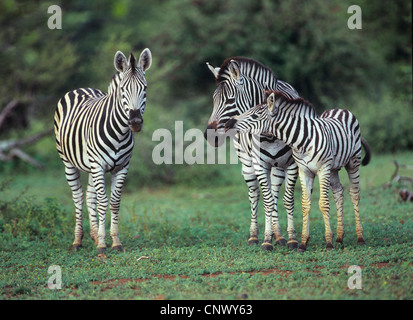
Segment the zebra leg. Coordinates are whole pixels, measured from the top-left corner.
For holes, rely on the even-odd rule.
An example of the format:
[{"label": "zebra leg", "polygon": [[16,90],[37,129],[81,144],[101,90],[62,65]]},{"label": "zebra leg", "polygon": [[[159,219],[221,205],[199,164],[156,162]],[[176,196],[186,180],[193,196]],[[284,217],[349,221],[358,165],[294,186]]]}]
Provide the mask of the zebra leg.
[{"label": "zebra leg", "polygon": [[337,210],[337,235],[336,242],[339,243],[343,244],[344,231],[343,216],[343,209],[344,197],[342,184],[340,182],[339,175],[338,171],[335,170],[331,172],[330,183],[331,190],[332,190]]},{"label": "zebra leg", "polygon": [[128,171],[129,165],[118,172],[112,174],[111,194],[110,203],[111,217],[111,221],[110,234],[112,238],[112,249],[115,249],[123,253],[123,248],[121,243],[119,239],[118,226],[118,221],[120,204],[122,188]]},{"label": "zebra leg", "polygon": [[92,176],[95,189],[97,197],[97,212],[99,216],[98,233],[98,239],[97,248],[99,253],[104,253],[106,249],[105,238],[105,217],[108,205],[108,201],[105,190],[105,183],[104,174],[105,174],[103,169],[99,167],[94,167],[96,168],[92,168]]},{"label": "zebra leg", "polygon": [[[277,244],[284,246],[285,244],[285,240],[282,236],[282,234],[280,238],[280,229],[278,221],[278,205],[279,191],[285,179],[285,170],[281,168],[277,167],[272,167],[271,182],[271,189],[273,197],[274,205],[272,220],[272,230],[275,242]],[[278,233],[278,238],[276,237]]]},{"label": "zebra leg", "polygon": [[242,173],[245,181],[248,187],[248,192],[251,209],[251,216],[250,235],[248,240],[248,244],[251,245],[258,244],[258,235],[257,212],[260,195],[260,192],[257,178],[254,171],[252,166],[249,166],[245,164],[242,164]]},{"label": "zebra leg", "polygon": [[356,224],[357,244],[360,245],[364,245],[365,243],[361,221],[359,211],[360,194],[359,185],[359,167],[357,166],[354,167],[346,166],[346,170],[347,170],[350,182],[350,195],[353,205],[355,213]]},{"label": "zebra leg", "polygon": [[272,242],[273,232],[275,239],[276,243],[281,245],[285,245],[285,240],[282,235],[278,220],[278,215],[275,204],[274,199],[270,185],[271,180],[270,173],[271,169],[262,167],[258,164],[255,164],[254,167],[261,189],[263,197],[264,206],[265,214],[265,222],[264,241],[261,247],[266,250],[273,250]]},{"label": "zebra leg", "polygon": [[97,246],[98,242],[98,225],[96,209],[97,201],[96,191],[94,185],[93,179],[91,174],[89,174],[89,178],[87,190],[86,195],[88,211],[89,215],[90,227],[90,231],[91,239],[94,240],[94,241]]},{"label": "zebra leg", "polygon": [[287,246],[290,250],[298,248],[298,242],[296,238],[296,233],[294,225],[294,192],[296,183],[298,176],[298,166],[294,162],[290,167],[288,167],[286,171],[285,190],[283,200],[284,207],[286,208],[288,224],[287,228],[288,238]]},{"label": "zebra leg", "polygon": [[300,167],[299,170],[299,174],[302,190],[302,203],[303,223],[302,232],[301,243],[298,249],[298,252],[304,252],[306,249],[309,238],[310,238],[309,233],[309,216],[311,208],[311,195],[313,190],[314,176],[315,175],[308,171],[304,172]]},{"label": "zebra leg", "polygon": [[325,227],[326,248],[327,250],[331,250],[333,247],[332,238],[333,236],[330,224],[329,217],[330,208],[329,199],[330,177],[330,168],[325,168],[319,171],[320,196],[319,203],[319,207],[323,215]]},{"label": "zebra leg", "polygon": [[72,247],[73,250],[77,251],[82,245],[83,231],[82,220],[83,202],[84,200],[83,195],[83,191],[81,183],[80,175],[80,171],[68,162],[64,162],[65,166],[65,172],[66,178],[70,187],[72,191],[72,197],[74,202],[75,208],[76,221],[75,226],[75,238]]}]

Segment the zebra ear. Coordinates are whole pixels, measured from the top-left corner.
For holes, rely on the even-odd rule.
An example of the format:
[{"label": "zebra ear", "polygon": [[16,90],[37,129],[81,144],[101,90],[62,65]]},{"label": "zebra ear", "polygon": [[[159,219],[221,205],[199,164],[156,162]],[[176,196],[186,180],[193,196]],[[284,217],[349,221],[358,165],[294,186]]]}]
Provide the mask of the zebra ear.
[{"label": "zebra ear", "polygon": [[218,76],[219,73],[220,69],[221,68],[216,68],[214,67],[210,64],[208,63],[210,62],[206,62],[207,66],[217,80]]},{"label": "zebra ear", "polygon": [[120,72],[124,72],[126,70],[127,66],[127,59],[125,55],[120,51],[117,51],[114,58],[114,65],[116,70]]},{"label": "zebra ear", "polygon": [[240,78],[241,74],[238,63],[234,60],[231,60],[229,64],[229,70],[232,77],[236,80],[238,80]]},{"label": "zebra ear", "polygon": [[275,97],[274,93],[272,93],[268,96],[267,101],[267,105],[270,112],[273,113],[274,109],[275,101]]},{"label": "zebra ear", "polygon": [[139,59],[139,65],[142,69],[144,71],[148,70],[151,66],[152,62],[152,56],[151,52],[149,48],[147,48],[142,51],[142,52]]}]

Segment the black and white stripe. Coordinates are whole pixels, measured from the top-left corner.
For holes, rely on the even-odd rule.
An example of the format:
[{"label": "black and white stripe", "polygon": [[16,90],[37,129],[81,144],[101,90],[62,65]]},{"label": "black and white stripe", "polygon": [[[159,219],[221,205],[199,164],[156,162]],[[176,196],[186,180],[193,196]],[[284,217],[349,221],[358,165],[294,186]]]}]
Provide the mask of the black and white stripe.
[{"label": "black and white stripe", "polygon": [[[82,211],[84,199],[80,176],[81,171],[89,173],[89,179],[86,196],[91,228],[91,236],[97,245],[98,250],[102,252],[106,249],[105,238],[105,215],[109,204],[111,212],[111,227],[112,247],[118,250],[123,251],[118,235],[118,214],[122,189],[128,170],[134,144],[133,132],[140,132],[143,122],[142,116],[145,109],[147,83],[144,75],[146,70],[150,68],[152,59],[150,49],[144,49],[138,62],[131,52],[128,60],[119,50],[115,55],[114,64],[118,72],[113,76],[106,94],[99,90],[87,88],[77,89],[69,92],[59,100],[55,114],[54,123],[57,150],[65,166],[65,172],[68,183],[71,188],[76,214],[75,239],[72,247],[76,249],[82,245],[83,232],[82,221]],[[111,196],[108,202],[105,190],[105,180],[104,176],[106,172],[111,172],[112,176]]]},{"label": "black and white stripe", "polygon": [[[291,249],[297,246],[293,221],[294,199],[294,189],[298,174],[298,169],[292,157],[291,149],[284,143],[269,135],[236,134],[234,138],[234,145],[242,166],[242,173],[248,187],[249,199],[251,207],[251,221],[249,243],[258,243],[257,209],[260,196],[260,186],[263,197],[265,213],[265,225],[264,240],[262,247],[266,249],[272,249],[272,235],[276,243],[284,245],[285,241],[280,229],[278,218],[277,202],[280,188],[285,179],[286,185],[283,201],[287,211],[288,223],[288,245]],[[298,97],[296,90],[290,85],[278,79],[274,73],[267,67],[252,59],[240,57],[227,59],[219,69],[207,64],[217,81],[217,88],[213,95],[214,107],[205,132],[205,138],[213,145],[218,146],[223,139],[218,139],[216,135],[223,134],[225,123],[233,117],[241,114],[247,110],[264,101],[264,91],[270,89],[277,89],[282,91],[290,97]]]},{"label": "black and white stripe", "polygon": [[[355,116],[348,110],[337,109],[325,111],[319,118],[311,104],[301,98],[291,99],[281,92],[275,91],[268,91],[266,103],[255,107],[227,123],[226,128],[233,128],[244,133],[269,133],[274,135],[292,148],[293,156],[299,168],[299,172],[303,193],[302,203],[303,213],[303,231],[301,243],[299,250],[305,251],[309,237],[309,214],[311,206],[311,196],[315,176],[319,176],[320,190],[319,206],[324,218],[327,249],[332,249],[332,233],[329,221],[329,212],[330,208],[328,194],[331,187],[337,208],[337,242],[342,243],[344,234],[343,217],[343,188],[340,182],[338,173],[341,168],[345,167],[350,181],[350,194],[355,213],[358,244],[364,244],[363,230],[361,224],[359,212],[360,193],[359,188],[359,164],[367,165],[370,159],[370,151],[366,142],[361,138],[359,125]],[[366,149],[366,157],[361,161],[362,146]]]}]

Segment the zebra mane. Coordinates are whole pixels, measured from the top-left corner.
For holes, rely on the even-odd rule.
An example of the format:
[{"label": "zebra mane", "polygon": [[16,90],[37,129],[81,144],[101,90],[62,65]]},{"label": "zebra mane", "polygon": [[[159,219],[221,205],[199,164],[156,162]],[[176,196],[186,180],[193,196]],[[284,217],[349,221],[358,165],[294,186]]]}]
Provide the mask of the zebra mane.
[{"label": "zebra mane", "polygon": [[249,75],[249,71],[251,70],[253,66],[257,69],[261,69],[269,73],[276,79],[277,79],[277,77],[275,73],[268,67],[257,61],[251,58],[241,57],[233,57],[225,60],[221,66],[217,77],[217,82],[218,84],[227,79],[228,79],[228,71],[229,73],[228,67],[231,60],[235,60],[239,64],[241,72],[244,75]]},{"label": "zebra mane", "polygon": [[108,94],[114,93],[119,85],[120,81],[120,72],[116,72],[112,77],[110,83],[108,87]]},{"label": "zebra mane", "polygon": [[274,92],[274,96],[275,100],[279,99],[283,102],[284,102],[295,105],[301,105],[308,109],[314,116],[318,116],[315,108],[312,103],[300,97],[298,98],[290,98],[283,93],[283,92],[272,90],[266,90],[264,94],[264,99],[265,103],[270,95]]}]

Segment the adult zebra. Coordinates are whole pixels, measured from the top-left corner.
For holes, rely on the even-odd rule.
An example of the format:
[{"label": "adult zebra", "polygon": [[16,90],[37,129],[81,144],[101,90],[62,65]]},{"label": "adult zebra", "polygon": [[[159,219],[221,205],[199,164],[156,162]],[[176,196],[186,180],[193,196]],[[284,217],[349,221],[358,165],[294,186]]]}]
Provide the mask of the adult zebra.
[{"label": "adult zebra", "polygon": [[[343,166],[348,173],[350,184],[350,196],[354,207],[356,223],[357,244],[365,244],[359,212],[360,193],[359,188],[359,164],[365,165],[369,163],[371,154],[367,143],[361,138],[359,125],[355,116],[347,110],[336,109],[325,111],[319,118],[312,105],[303,99],[291,99],[280,92],[268,90],[266,102],[253,108],[241,115],[230,120],[226,124],[226,129],[234,128],[245,133],[251,132],[270,133],[291,146],[294,158],[298,165],[300,179],[302,187],[302,201],[303,221],[302,238],[299,251],[305,251],[309,237],[309,216],[311,205],[311,196],[315,176],[319,176],[320,192],[319,206],[324,218],[327,250],[333,249],[332,238],[332,233],[329,221],[329,212],[330,208],[328,194],[330,186],[333,193],[337,208],[337,242],[342,243],[344,234],[343,215],[343,188],[339,179],[339,171]],[[362,145],[367,153],[361,162],[361,153]]]},{"label": "adult zebra", "polygon": [[[77,250],[82,244],[83,233],[82,220],[82,214],[84,198],[80,176],[80,170],[89,173],[89,180],[87,190],[87,204],[89,215],[91,237],[95,242],[100,253],[104,252],[106,248],[105,239],[105,216],[108,205],[108,201],[105,190],[105,172],[111,172],[112,176],[111,195],[110,199],[111,221],[110,234],[112,238],[112,248],[123,251],[118,235],[118,213],[120,205],[121,192],[128,170],[134,144],[133,132],[140,132],[143,122],[142,116],[145,110],[147,84],[144,72],[150,68],[152,61],[152,55],[150,49],[143,49],[138,62],[131,52],[128,60],[120,50],[115,54],[114,63],[117,73],[113,76],[106,94],[97,89],[83,88],[68,92],[58,102],[54,120],[54,126],[56,137],[56,147],[65,167],[66,178],[71,189],[76,213],[75,239],[73,243],[73,249]],[[99,214],[99,224],[96,218]]]},{"label": "adult zebra", "polygon": [[[247,184],[251,211],[251,219],[249,244],[258,243],[257,211],[260,194],[259,185],[263,195],[265,214],[265,224],[264,241],[261,248],[272,250],[272,236],[274,235],[275,243],[285,246],[285,240],[282,235],[278,220],[278,214],[277,205],[279,189],[286,178],[286,184],[283,202],[287,212],[288,222],[288,248],[295,248],[299,245],[296,239],[293,219],[294,203],[294,189],[298,174],[298,169],[293,159],[290,148],[281,141],[269,135],[263,135],[235,134],[234,139],[234,144],[239,159],[242,165],[242,174]],[[292,97],[298,97],[298,94],[294,88],[285,82],[278,80],[272,70],[255,60],[243,57],[237,57],[226,59],[219,69],[207,63],[208,67],[216,79],[217,87],[213,95],[214,106],[205,133],[205,137],[211,145],[217,147],[224,141],[217,137],[224,133],[224,125],[231,117],[241,114],[247,110],[264,101],[263,93],[265,89],[277,89]]]}]

